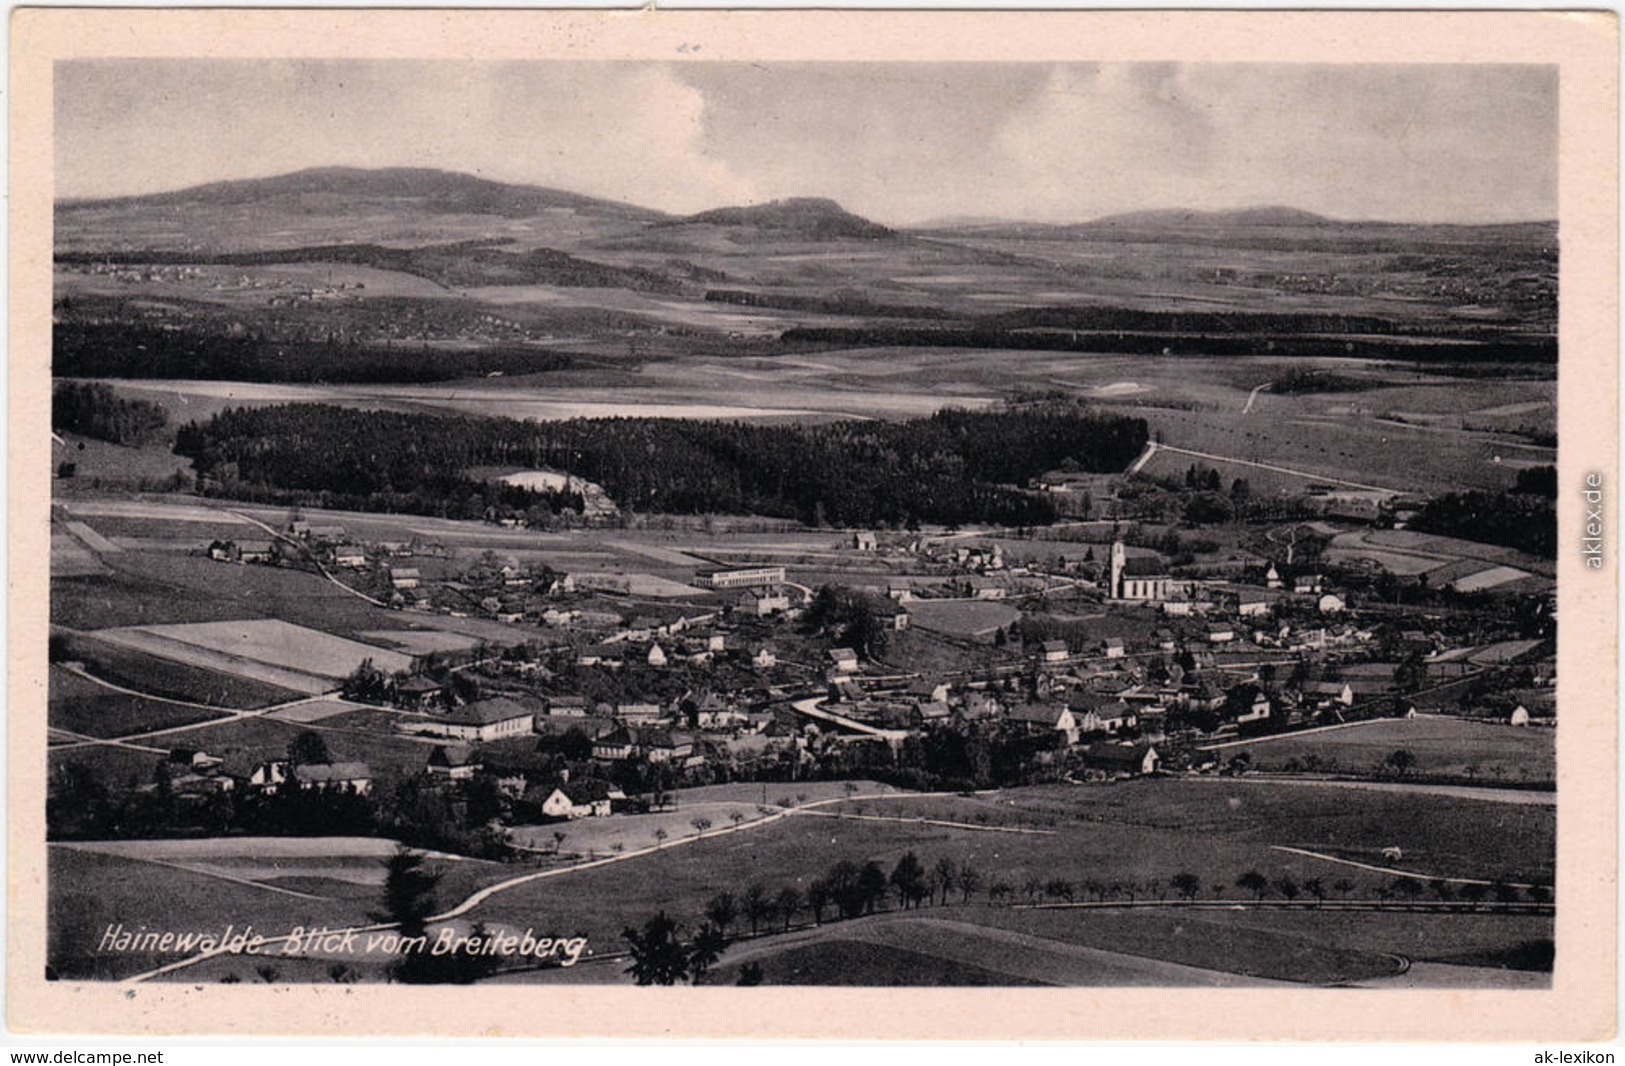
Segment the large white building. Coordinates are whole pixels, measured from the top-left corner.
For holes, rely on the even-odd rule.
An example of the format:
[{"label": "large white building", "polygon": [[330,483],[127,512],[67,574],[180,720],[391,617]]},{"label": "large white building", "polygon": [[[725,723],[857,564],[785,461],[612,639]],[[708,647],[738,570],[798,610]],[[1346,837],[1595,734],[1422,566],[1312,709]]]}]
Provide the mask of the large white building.
[{"label": "large white building", "polygon": [[717,589],[780,585],[786,581],[786,569],[782,566],[763,567],[701,571],[696,574],[696,580]]}]

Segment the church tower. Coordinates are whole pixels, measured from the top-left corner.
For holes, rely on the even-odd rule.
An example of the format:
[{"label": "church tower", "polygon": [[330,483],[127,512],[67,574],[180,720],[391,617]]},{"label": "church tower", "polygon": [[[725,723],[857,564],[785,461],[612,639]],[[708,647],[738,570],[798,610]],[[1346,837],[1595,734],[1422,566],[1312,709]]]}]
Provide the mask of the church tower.
[{"label": "church tower", "polygon": [[1115,540],[1112,545],[1110,559],[1110,580],[1108,592],[1108,599],[1121,599],[1123,594],[1123,578],[1125,566],[1125,548],[1122,540]]}]

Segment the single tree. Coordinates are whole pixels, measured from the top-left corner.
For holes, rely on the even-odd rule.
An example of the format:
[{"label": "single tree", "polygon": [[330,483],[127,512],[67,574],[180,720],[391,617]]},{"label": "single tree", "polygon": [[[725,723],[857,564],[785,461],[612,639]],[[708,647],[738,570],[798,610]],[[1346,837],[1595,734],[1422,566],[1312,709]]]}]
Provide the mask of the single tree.
[{"label": "single tree", "polygon": [[759,882],[754,882],[745,890],[742,901],[743,912],[750,924],[752,936],[758,933],[760,923],[769,917],[772,911],[772,903],[765,885]]},{"label": "single tree", "polygon": [[911,906],[916,906],[926,893],[926,880],[924,868],[913,851],[909,851],[899,859],[889,878],[890,883],[897,894],[900,906],[905,909]]},{"label": "single tree", "polygon": [[662,911],[647,921],[641,929],[626,927],[622,935],[628,946],[631,964],[625,972],[631,974],[639,986],[660,985],[675,985],[689,976],[689,951],[679,938],[677,924]]},{"label": "single tree", "polygon": [[289,767],[330,764],[331,758],[325,742],[319,733],[311,730],[302,730],[290,741],[287,753]]},{"label": "single tree", "polygon": [[698,817],[691,820],[691,825],[695,830],[697,836],[702,835],[712,826],[712,822],[709,818]]},{"label": "single tree", "polygon": [[1300,885],[1289,875],[1284,875],[1275,881],[1274,888],[1288,902],[1295,900],[1300,893]]},{"label": "single tree", "polygon": [[1194,900],[1201,887],[1201,882],[1198,876],[1189,872],[1182,872],[1173,876],[1170,880],[1170,885],[1180,897],[1188,901]]},{"label": "single tree", "polygon": [[707,903],[705,909],[705,917],[724,937],[739,915],[738,902],[731,893],[724,891],[716,894]]},{"label": "single tree", "polygon": [[1318,905],[1324,903],[1327,893],[1326,886],[1320,877],[1305,879],[1302,888],[1316,899]]},{"label": "single tree", "polygon": [[802,893],[792,885],[780,890],[773,901],[775,912],[784,922],[784,931],[788,932],[795,917],[805,906],[805,900]]},{"label": "single tree", "polygon": [[1403,876],[1394,879],[1390,884],[1390,888],[1394,895],[1406,900],[1417,900],[1425,890],[1422,883],[1414,877]]},{"label": "single tree", "polygon": [[1269,886],[1268,879],[1260,872],[1256,870],[1250,870],[1237,878],[1236,883],[1237,887],[1254,894],[1255,901],[1261,901]]},{"label": "single tree", "polygon": [[957,875],[957,886],[961,892],[963,902],[968,903],[972,894],[978,890],[982,883],[981,873],[967,863],[960,866]]},{"label": "single tree", "polygon": [[955,884],[957,873],[957,867],[951,858],[944,856],[938,860],[932,871],[931,880],[932,888],[940,892],[942,904],[946,904],[949,889]]},{"label": "single tree", "polygon": [[720,930],[709,923],[703,923],[688,947],[688,960],[689,978],[692,984],[699,984],[720,958],[727,945],[727,940]]},{"label": "single tree", "polygon": [[821,878],[813,880],[809,885],[807,892],[807,906],[812,910],[816,924],[822,924],[824,909],[829,905],[831,897],[828,883]]},{"label": "single tree", "polygon": [[661,847],[670,834],[663,828],[657,828],[654,833],[657,848]]}]

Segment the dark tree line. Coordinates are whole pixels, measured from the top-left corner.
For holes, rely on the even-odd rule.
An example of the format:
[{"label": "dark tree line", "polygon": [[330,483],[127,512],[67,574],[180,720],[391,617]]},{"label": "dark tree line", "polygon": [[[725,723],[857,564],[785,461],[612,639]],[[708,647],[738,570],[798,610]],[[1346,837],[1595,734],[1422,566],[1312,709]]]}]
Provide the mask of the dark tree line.
[{"label": "dark tree line", "polygon": [[145,401],[121,398],[111,387],[103,384],[66,382],[55,386],[52,397],[52,428],[122,445],[137,445],[152,439],[162,432],[168,421],[162,406]]},{"label": "dark tree line", "polygon": [[129,322],[63,322],[53,327],[53,371],[57,376],[221,380],[265,382],[339,382],[374,383],[442,381],[493,373],[528,374],[564,369],[573,364],[568,354],[515,344],[486,346],[469,350],[400,345],[360,344],[336,337],[313,339],[280,337],[254,332],[239,334],[201,327],[169,329]]},{"label": "dark tree line", "polygon": [[1537,484],[1519,485],[1536,490],[1531,492],[1491,492],[1479,490],[1448,494],[1431,500],[1409,524],[1409,529],[1511,548],[1549,559],[1556,559],[1557,531],[1554,501],[1541,490]]},{"label": "dark tree line", "polygon": [[1030,526],[1054,521],[1054,507],[1040,495],[1014,487],[1068,459],[1087,470],[1122,469],[1141,450],[1149,432],[1144,421],[1058,405],[987,412],[952,410],[905,422],[846,422],[817,426],[782,426],[662,419],[580,419],[546,424],[499,418],[445,417],[303,405],[225,410],[203,425],[189,423],[178,432],[176,449],[225,495],[345,508],[459,515],[488,500],[486,494],[519,489],[485,486],[466,477],[468,468],[491,465],[564,470],[599,484],[627,509],[668,513],[755,514],[845,525],[990,522]]}]

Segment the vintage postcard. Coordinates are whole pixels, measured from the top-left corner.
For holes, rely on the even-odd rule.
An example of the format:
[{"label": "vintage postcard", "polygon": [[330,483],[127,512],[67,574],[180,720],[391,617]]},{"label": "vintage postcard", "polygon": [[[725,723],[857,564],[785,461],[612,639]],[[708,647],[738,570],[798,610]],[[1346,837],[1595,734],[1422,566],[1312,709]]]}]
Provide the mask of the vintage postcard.
[{"label": "vintage postcard", "polygon": [[1569,13],[368,12],[29,9],[12,18],[8,1024],[24,1033],[1436,1040],[1607,1039],[1616,992],[1617,39],[1612,15]]}]

